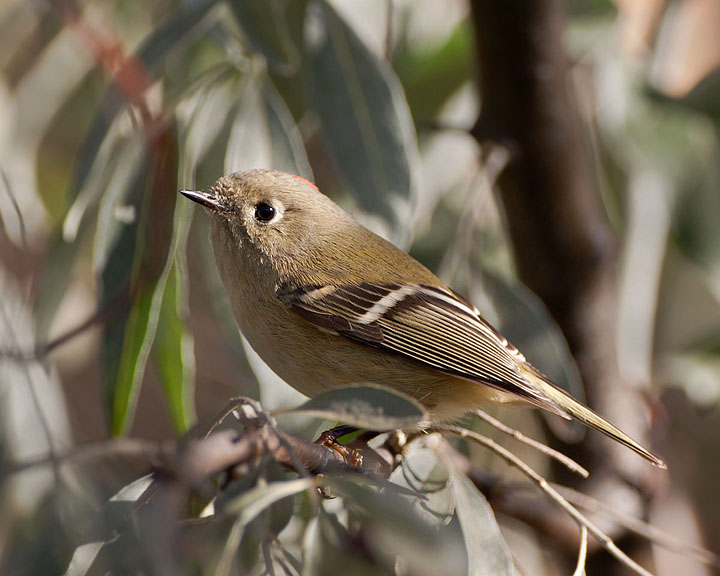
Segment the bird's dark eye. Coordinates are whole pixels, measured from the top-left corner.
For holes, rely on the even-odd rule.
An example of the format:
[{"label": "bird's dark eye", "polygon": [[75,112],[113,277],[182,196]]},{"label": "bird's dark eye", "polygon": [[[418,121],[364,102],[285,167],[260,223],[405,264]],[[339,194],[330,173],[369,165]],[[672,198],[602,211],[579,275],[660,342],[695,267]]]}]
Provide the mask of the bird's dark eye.
[{"label": "bird's dark eye", "polygon": [[256,205],[255,210],[255,217],[258,221],[266,223],[270,221],[275,217],[276,211],[274,207],[268,203],[264,202],[261,202]]}]

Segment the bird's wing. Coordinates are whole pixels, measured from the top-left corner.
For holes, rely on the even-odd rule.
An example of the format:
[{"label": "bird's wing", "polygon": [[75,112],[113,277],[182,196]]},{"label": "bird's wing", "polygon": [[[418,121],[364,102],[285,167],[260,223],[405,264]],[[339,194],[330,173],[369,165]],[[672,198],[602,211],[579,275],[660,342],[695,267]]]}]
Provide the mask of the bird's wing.
[{"label": "bird's wing", "polygon": [[536,405],[568,418],[567,412],[532,383],[521,371],[520,366],[526,362],[522,354],[481,317],[476,308],[448,289],[415,284],[392,284],[382,285],[363,283],[356,285],[307,285],[299,287],[280,287],[277,295],[293,311],[323,331],[341,335],[354,341],[405,356],[442,372],[484,384],[520,397]]}]

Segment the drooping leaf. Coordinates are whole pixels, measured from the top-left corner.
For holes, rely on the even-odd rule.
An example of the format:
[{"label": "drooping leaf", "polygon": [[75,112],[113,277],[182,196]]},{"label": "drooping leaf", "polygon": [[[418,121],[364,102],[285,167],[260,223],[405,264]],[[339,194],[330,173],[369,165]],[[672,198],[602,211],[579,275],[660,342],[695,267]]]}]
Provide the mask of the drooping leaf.
[{"label": "drooping leaf", "polygon": [[451,470],[451,482],[455,494],[457,505],[456,509],[462,530],[468,556],[468,575],[473,576],[517,576],[513,563],[510,551],[501,533],[492,509],[483,495],[469,479],[457,470]]},{"label": "drooping leaf", "polygon": [[368,546],[376,558],[392,558],[402,556],[410,574],[441,574],[454,575],[464,573],[464,560],[462,552],[462,544],[457,537],[459,535],[448,526],[438,530],[436,522],[427,522],[425,515],[418,514],[413,505],[404,498],[399,498],[396,493],[385,491],[379,492],[372,487],[350,478],[330,476],[326,478],[332,494],[341,497],[350,512],[362,521],[364,525],[362,531]]},{"label": "drooping leaf", "polygon": [[312,180],[313,176],[299,130],[293,118],[284,101],[277,92],[271,80],[267,77],[263,79],[263,102],[267,119],[269,132],[273,153],[273,167]]},{"label": "drooping leaf", "polygon": [[292,43],[281,4],[276,0],[229,0],[228,3],[251,49],[262,54],[273,69],[279,73],[284,74],[291,73],[297,65],[299,58],[296,47]]},{"label": "drooping leaf", "polygon": [[[143,163],[134,177],[120,180],[115,197],[108,196],[102,204],[94,253],[95,268],[100,278],[100,308],[113,308],[117,313],[105,323],[102,347],[102,365],[112,433],[117,434],[126,432],[131,422],[150,349],[154,338],[166,281],[173,260],[168,258],[172,237],[172,208],[176,202],[178,150],[174,127],[168,126],[148,142]],[[125,306],[129,307],[127,314],[117,314]]]},{"label": "drooping leaf", "polygon": [[83,137],[94,117],[94,105],[102,99],[103,73],[91,62],[88,66],[93,66],[62,103],[49,123],[38,146],[36,167],[38,194],[51,218],[53,228],[67,216],[67,195],[72,175],[73,165],[83,141]]},{"label": "drooping leaf", "polygon": [[119,534],[129,529],[131,525],[130,515],[135,507],[137,501],[148,489],[154,480],[151,474],[140,478],[123,487],[110,498],[98,511],[92,524],[89,529],[84,542],[78,546],[74,551],[64,576],[84,576],[95,573],[98,569],[95,564],[103,559],[101,555],[107,543],[117,540]]},{"label": "drooping leaf", "polygon": [[397,429],[411,426],[426,418],[425,410],[417,401],[399,392],[377,385],[364,384],[323,391],[292,411],[309,414],[322,419],[337,421],[363,429],[380,431]]},{"label": "drooping leaf", "polygon": [[302,545],[303,563],[302,576],[334,576],[338,570],[341,565],[344,576],[378,576],[385,575],[389,572],[357,547],[353,545],[352,536],[334,514],[325,513],[311,519],[305,531]]},{"label": "drooping leaf", "polygon": [[305,22],[305,44],[309,69],[307,74],[311,105],[321,120],[322,133],[348,188],[361,208],[382,220],[390,230],[406,227],[414,207],[418,185],[418,155],[413,123],[399,82],[388,65],[377,58],[333,9],[325,1],[316,1],[309,4]]},{"label": "drooping leaf", "polygon": [[175,429],[179,435],[187,431],[195,422],[194,391],[195,361],[192,336],[188,327],[188,281],[185,249],[192,219],[192,214],[187,203],[180,200],[176,207],[173,244],[169,258],[173,261],[167,274],[153,350],[154,362],[159,375]]}]

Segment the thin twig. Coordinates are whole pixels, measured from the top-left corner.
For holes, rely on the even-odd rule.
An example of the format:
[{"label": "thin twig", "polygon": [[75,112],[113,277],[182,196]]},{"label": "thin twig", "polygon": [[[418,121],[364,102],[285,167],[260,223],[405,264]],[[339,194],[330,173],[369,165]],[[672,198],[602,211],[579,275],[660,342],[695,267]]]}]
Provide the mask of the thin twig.
[{"label": "thin twig", "polygon": [[275,576],[274,564],[272,556],[270,549],[269,544],[265,539],[261,543],[261,548],[263,557],[267,572],[271,576]]},{"label": "thin twig", "polygon": [[[4,169],[0,168],[0,178],[6,191],[17,217],[22,248],[26,251],[28,246],[26,227],[23,215],[14,193],[9,179]],[[2,218],[0,214],[0,223],[2,223]]]},{"label": "thin twig", "polygon": [[126,438],[119,438],[111,440],[77,446],[64,451],[59,451],[52,455],[48,455],[19,462],[11,462],[1,466],[0,471],[5,475],[13,475],[40,466],[50,464],[56,465],[65,461],[122,455],[142,457],[150,461],[160,458],[165,452],[161,444],[149,440]]},{"label": "thin twig", "polygon": [[519,431],[506,425],[493,417],[486,412],[480,409],[476,409],[471,412],[485,422],[504,433],[533,448],[564,465],[571,471],[585,478],[589,478],[589,472],[579,464],[564,454],[544,444],[525,435]]},{"label": "thin twig", "polygon": [[576,568],[572,576],[586,576],[585,568],[587,556],[588,531],[586,526],[582,525],[581,527],[580,546]]},{"label": "thin twig", "polygon": [[[48,423],[35,387],[35,383],[30,373],[30,369],[27,363],[22,363],[22,372],[27,384],[32,403],[38,417],[42,431],[47,443],[49,460],[53,465],[53,472],[56,483],[60,483],[60,477],[56,462],[57,453],[54,440],[54,436]],[[0,306],[0,311],[10,342],[13,347],[19,348],[19,343],[14,328],[13,324],[4,306]],[[43,370],[46,370],[45,366],[41,366]]]},{"label": "thin twig", "polygon": [[575,520],[580,527],[585,526],[592,535],[597,538],[605,549],[620,562],[641,576],[654,576],[650,572],[638,564],[620,549],[608,535],[599,528],[588,518],[580,512],[567,500],[541,475],[514,454],[493,440],[476,432],[454,425],[434,425],[429,431],[446,432],[470,439],[487,448],[495,453],[536,483],[542,491]]},{"label": "thin twig", "polygon": [[128,294],[125,286],[114,296],[104,303],[89,317],[80,323],[54,338],[43,343],[36,343],[33,350],[22,350],[14,343],[14,349],[0,349],[0,358],[6,358],[22,362],[28,362],[44,360],[52,351],[87,331],[96,324],[104,324],[114,320],[122,315],[127,308],[128,303],[134,296],[136,290]]},{"label": "thin twig", "polygon": [[720,556],[705,548],[688,543],[638,518],[625,514],[597,499],[564,486],[553,485],[566,499],[574,505],[594,514],[602,514],[611,518],[628,531],[632,532],[665,549],[694,558],[699,561],[720,569]]}]

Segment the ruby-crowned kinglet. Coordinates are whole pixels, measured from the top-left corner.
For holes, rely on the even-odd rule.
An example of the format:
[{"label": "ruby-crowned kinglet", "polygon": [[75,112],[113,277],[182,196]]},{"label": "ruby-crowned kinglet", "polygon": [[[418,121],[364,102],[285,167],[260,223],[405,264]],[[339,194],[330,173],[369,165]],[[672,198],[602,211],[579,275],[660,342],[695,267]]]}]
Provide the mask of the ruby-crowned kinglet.
[{"label": "ruby-crowned kinglet", "polygon": [[420,401],[435,421],[450,421],[485,403],[523,400],[567,418],[572,417],[608,435],[662,468],[666,464],[617,428],[572,398],[528,362],[522,354],[479,315],[478,310],[448,287],[418,261],[356,222],[353,218],[303,178],[272,170],[252,170],[221,177],[209,192],[181,191],[185,196],[208,209],[211,222],[211,238],[220,274],[227,290],[236,320],[251,346],[280,377],[308,397],[329,388],[367,381],[394,388]]}]

